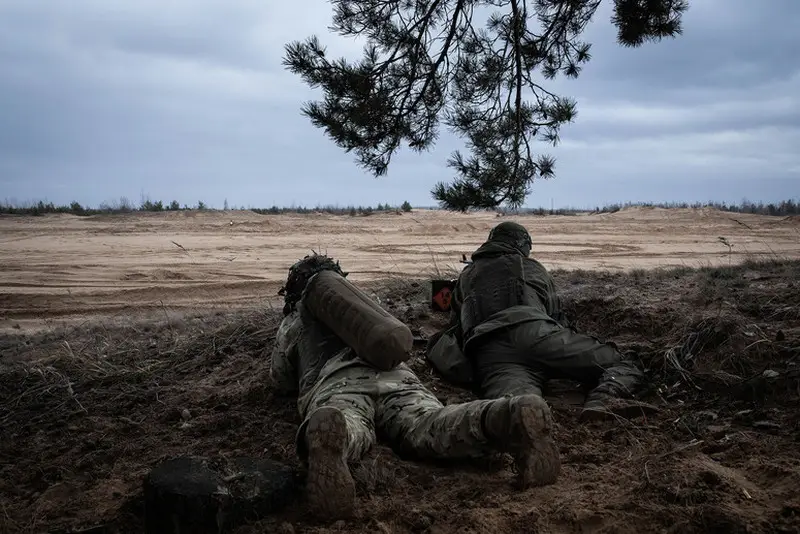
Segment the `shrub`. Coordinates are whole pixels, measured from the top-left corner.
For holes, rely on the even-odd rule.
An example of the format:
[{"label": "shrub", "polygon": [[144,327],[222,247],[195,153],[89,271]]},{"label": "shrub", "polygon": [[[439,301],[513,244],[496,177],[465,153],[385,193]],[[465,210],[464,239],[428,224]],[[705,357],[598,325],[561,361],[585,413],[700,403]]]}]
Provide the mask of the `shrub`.
[{"label": "shrub", "polygon": [[75,215],[82,215],[86,212],[85,211],[81,204],[76,201],[72,201],[70,205],[70,211]]}]

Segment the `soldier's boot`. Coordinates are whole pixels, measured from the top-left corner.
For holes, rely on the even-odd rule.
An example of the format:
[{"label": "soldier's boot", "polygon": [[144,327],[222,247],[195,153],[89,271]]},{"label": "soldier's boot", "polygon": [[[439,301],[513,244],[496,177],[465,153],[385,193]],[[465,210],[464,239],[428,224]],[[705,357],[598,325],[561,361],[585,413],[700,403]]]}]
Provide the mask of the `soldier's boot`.
[{"label": "soldier's boot", "polygon": [[549,485],[556,482],[560,472],[561,463],[558,449],[552,436],[553,428],[553,419],[547,403],[538,395],[524,395],[515,397],[499,399],[489,406],[484,416],[484,427],[487,437],[497,445],[498,449],[511,453],[514,457],[518,478],[518,483],[521,488]]},{"label": "soldier's boot", "polygon": [[580,420],[585,422],[592,421],[602,421],[615,420],[620,418],[627,419],[632,419],[638,417],[644,417],[659,412],[659,408],[653,405],[636,400],[622,398],[596,392],[593,392],[589,394],[579,417]]},{"label": "soldier's boot", "polygon": [[309,419],[306,431],[306,439],[308,454],[307,498],[310,512],[323,519],[340,519],[352,516],[355,504],[355,484],[350,472],[347,461],[348,434],[344,415],[338,410],[332,407],[322,407],[313,412]]}]

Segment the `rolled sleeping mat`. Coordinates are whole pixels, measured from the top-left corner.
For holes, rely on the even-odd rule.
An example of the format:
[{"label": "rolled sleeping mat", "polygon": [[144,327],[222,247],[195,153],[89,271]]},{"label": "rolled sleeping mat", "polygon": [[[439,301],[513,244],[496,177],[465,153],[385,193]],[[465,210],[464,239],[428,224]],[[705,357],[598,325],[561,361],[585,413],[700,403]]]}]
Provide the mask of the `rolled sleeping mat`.
[{"label": "rolled sleeping mat", "polygon": [[381,370],[388,371],[411,357],[413,345],[413,335],[407,326],[389,313],[341,275],[329,270],[324,270],[313,276],[309,281],[304,291],[302,299],[304,307],[353,349],[359,357]]}]

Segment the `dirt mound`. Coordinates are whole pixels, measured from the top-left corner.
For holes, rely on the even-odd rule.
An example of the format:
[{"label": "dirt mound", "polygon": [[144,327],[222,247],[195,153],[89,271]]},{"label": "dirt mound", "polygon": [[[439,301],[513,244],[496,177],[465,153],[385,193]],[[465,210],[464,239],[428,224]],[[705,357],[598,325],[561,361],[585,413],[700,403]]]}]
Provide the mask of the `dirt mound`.
[{"label": "dirt mound", "polygon": [[155,280],[191,280],[191,278],[182,272],[164,269],[158,269],[153,271],[149,275]]},{"label": "dirt mound", "polygon": [[413,226],[404,227],[403,231],[409,234],[417,234],[435,236],[450,236],[454,233],[469,232],[473,232],[480,227],[473,224],[465,222],[457,222],[457,224],[429,224],[425,226]]},{"label": "dirt mound", "polygon": [[610,213],[600,214],[605,218],[616,220],[659,221],[701,221],[718,220],[723,221],[729,218],[731,214],[716,208],[711,207],[693,208],[664,208],[652,206],[627,206]]},{"label": "dirt mound", "polygon": [[[501,456],[470,465],[433,465],[404,460],[385,447],[377,447],[354,471],[358,492],[357,517],[331,525],[309,521],[302,499],[280,514],[237,529],[238,534],[269,531],[336,532],[748,532],[797,532],[800,527],[800,467],[798,393],[800,386],[797,263],[773,263],[729,268],[626,274],[557,273],[567,309],[583,331],[610,336],[624,350],[635,350],[646,366],[651,386],[645,398],[661,406],[662,412],[642,422],[578,423],[578,408],[550,390],[563,466],[557,485],[518,492],[513,489],[509,458]],[[269,356],[280,314],[267,312],[205,316],[174,322],[132,324],[124,328],[94,327],[0,338],[0,494],[4,495],[3,532],[133,532],[143,531],[142,481],[147,472],[165,458],[180,455],[264,457],[299,468],[293,443],[299,422],[294,399],[275,396],[268,384]],[[382,304],[422,337],[442,326],[448,317],[428,311],[426,283],[396,280],[379,292]],[[443,384],[418,353],[410,365],[445,403],[473,398],[470,393]]]},{"label": "dirt mound", "polygon": [[156,269],[145,273],[141,272],[126,273],[119,279],[126,281],[159,281],[182,280],[193,280],[190,276],[182,272],[165,269]]},{"label": "dirt mound", "polygon": [[665,211],[665,209],[652,206],[625,206],[620,209],[617,213],[635,213],[655,211]]}]

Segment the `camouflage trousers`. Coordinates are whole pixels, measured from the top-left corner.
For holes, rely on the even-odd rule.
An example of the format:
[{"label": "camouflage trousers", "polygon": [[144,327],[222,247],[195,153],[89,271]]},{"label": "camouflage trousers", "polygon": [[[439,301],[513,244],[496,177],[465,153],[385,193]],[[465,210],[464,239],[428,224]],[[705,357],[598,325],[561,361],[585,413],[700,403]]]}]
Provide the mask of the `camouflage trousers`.
[{"label": "camouflage trousers", "polygon": [[482,400],[445,406],[425,387],[408,367],[402,364],[390,371],[381,372],[365,364],[343,368],[324,378],[309,394],[301,409],[304,421],[299,430],[297,444],[300,458],[306,458],[304,438],[308,419],[313,412],[322,407],[335,407],[345,416],[348,433],[348,461],[359,461],[375,443],[378,436],[386,440],[397,453],[407,457],[419,459],[460,459],[481,457],[497,449],[489,444],[482,422],[485,410],[496,401]]},{"label": "camouflage trousers", "polygon": [[632,361],[625,358],[612,343],[604,343],[596,338],[561,326],[551,321],[530,321],[504,330],[475,343],[469,350],[474,365],[481,397],[486,398],[531,394],[542,395],[542,388],[548,379],[559,378],[574,380],[591,389],[588,399],[608,397],[629,397],[639,389],[644,378],[642,371]]}]

